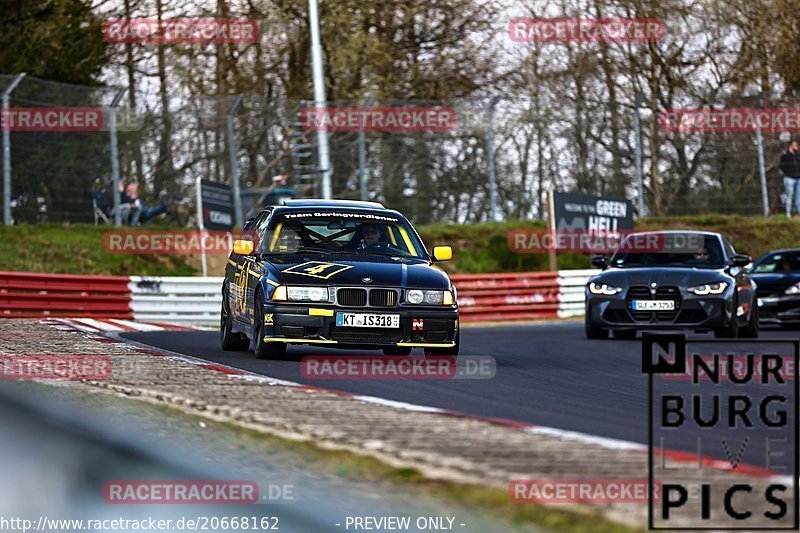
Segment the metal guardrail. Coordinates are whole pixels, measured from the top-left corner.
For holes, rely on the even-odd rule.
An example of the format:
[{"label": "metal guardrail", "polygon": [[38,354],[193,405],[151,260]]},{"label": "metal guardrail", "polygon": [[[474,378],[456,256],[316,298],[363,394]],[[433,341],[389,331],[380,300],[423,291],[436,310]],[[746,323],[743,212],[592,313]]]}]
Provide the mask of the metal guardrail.
[{"label": "metal guardrail", "polygon": [[[13,318],[59,316],[133,319],[142,321],[214,326],[219,323],[222,277],[117,277],[49,275],[14,272],[0,272],[0,316]],[[457,275],[451,277],[458,290],[462,322],[523,320],[580,316],[584,313],[584,287],[588,278],[599,270],[563,270],[556,272],[547,272]]]}]

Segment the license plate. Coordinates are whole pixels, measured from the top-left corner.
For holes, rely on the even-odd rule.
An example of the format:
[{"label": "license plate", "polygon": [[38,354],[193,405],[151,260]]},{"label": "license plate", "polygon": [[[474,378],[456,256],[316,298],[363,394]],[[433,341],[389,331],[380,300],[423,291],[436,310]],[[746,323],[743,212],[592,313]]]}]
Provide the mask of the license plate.
[{"label": "license plate", "polygon": [[633,311],[669,311],[675,309],[675,304],[674,300],[633,300],[631,304]]},{"label": "license plate", "polygon": [[336,314],[336,325],[342,327],[361,327],[384,328],[400,328],[399,322],[400,318],[400,314],[377,314],[355,313],[342,313],[340,312]]}]

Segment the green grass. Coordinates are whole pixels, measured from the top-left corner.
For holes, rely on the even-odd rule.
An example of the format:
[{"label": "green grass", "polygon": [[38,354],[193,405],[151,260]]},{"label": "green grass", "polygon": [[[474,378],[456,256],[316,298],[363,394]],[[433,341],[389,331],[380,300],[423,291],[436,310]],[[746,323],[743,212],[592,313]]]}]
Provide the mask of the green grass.
[{"label": "green grass", "polygon": [[[13,226],[0,226],[0,270],[47,273],[116,275],[192,276],[198,271],[187,263],[187,256],[175,255],[148,255],[114,254],[105,251],[103,235],[112,228],[105,226],[95,226],[86,224],[64,225],[45,224],[31,225],[22,224]],[[155,226],[147,226],[147,230],[166,229]]]},{"label": "green grass", "polygon": [[[111,228],[83,224],[69,225],[23,225],[0,227],[0,270],[59,273],[118,275],[199,275],[197,258],[184,255],[142,255],[112,254],[104,251],[103,234]],[[512,252],[508,245],[508,233],[514,229],[543,230],[547,227],[543,221],[508,221],[504,222],[463,225],[439,223],[417,228],[427,246],[450,245],[454,247],[455,260],[441,265],[450,273],[482,273],[538,271],[548,270],[548,255],[544,253],[521,254]],[[800,218],[788,219],[784,216],[752,217],[721,215],[703,215],[688,217],[666,218],[648,218],[637,221],[636,229],[647,230],[670,229],[694,229],[720,232],[728,236],[738,251],[757,257],[770,250],[781,248],[800,247]],[[589,255],[568,253],[558,255],[558,269],[589,268]],[[174,230],[179,228],[163,226],[146,226],[147,230]]]}]

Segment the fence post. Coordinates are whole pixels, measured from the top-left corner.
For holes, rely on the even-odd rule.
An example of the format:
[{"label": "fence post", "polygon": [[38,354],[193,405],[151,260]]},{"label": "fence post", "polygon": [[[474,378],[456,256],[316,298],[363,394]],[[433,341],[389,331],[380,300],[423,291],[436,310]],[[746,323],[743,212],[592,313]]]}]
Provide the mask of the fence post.
[{"label": "fence post", "polygon": [[643,167],[641,145],[640,108],[644,98],[644,93],[640,92],[637,96],[635,103],[633,114],[634,142],[634,154],[638,196],[638,203],[639,217],[645,217],[647,214],[644,199],[643,172]]},{"label": "fence post", "polygon": [[[762,204],[763,214],[766,218],[769,214],[769,202],[766,176],[765,163],[762,133],[757,120],[756,137],[756,142],[760,179],[762,198]],[[761,109],[763,92],[759,92],[757,99],[757,109]]]},{"label": "fence post", "polygon": [[500,96],[494,96],[490,101],[488,109],[486,143],[487,141],[488,174],[490,203],[489,210],[489,221],[493,222],[496,220],[497,206],[497,193],[495,169],[493,142],[493,124],[495,107],[500,100]]},{"label": "fence post", "polygon": [[[312,80],[315,108],[318,113],[324,113],[327,106],[323,68],[323,58],[320,37],[318,7],[318,0],[309,0],[309,26],[311,37]],[[317,150],[321,192],[323,199],[332,199],[332,173],[329,150],[327,128],[317,128]]]},{"label": "fence post", "polygon": [[240,176],[237,158],[238,149],[236,141],[234,125],[234,114],[242,99],[242,95],[237,95],[233,103],[227,113],[227,133],[231,172],[231,184],[235,225],[241,228],[243,224],[241,199],[240,190]]},{"label": "fence post", "polygon": [[[11,168],[10,135],[10,121],[6,118],[5,125],[2,129],[3,159],[3,220],[5,225],[12,225],[11,210]],[[9,98],[11,93],[27,74],[21,73],[14,78],[9,86],[4,91],[2,95],[2,108],[3,114],[7,116],[9,105]]]},{"label": "fence post", "polygon": [[121,195],[119,187],[121,177],[120,171],[118,151],[117,122],[116,107],[128,88],[123,88],[118,91],[113,100],[110,106],[109,113],[109,126],[111,154],[113,199],[114,205],[113,209],[114,215],[114,223],[117,227],[121,225],[121,216],[120,209]]}]

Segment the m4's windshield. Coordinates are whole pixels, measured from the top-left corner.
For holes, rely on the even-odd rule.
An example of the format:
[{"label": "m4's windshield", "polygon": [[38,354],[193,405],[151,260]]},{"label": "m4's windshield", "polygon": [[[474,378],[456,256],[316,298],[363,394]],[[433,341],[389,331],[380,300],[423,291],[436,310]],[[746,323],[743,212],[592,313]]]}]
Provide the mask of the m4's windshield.
[{"label": "m4's windshield", "polygon": [[661,267],[684,267],[710,269],[717,269],[725,267],[725,258],[721,244],[718,238],[709,235],[691,234],[677,234],[665,233],[655,240],[656,246],[651,246],[644,250],[637,250],[623,243],[623,251],[617,251],[610,260],[610,266],[618,268]]},{"label": "m4's windshield", "polygon": [[327,254],[346,253],[350,254],[385,255],[413,258],[426,258],[425,248],[405,219],[388,215],[348,212],[341,213],[331,212],[291,212],[277,214],[273,217],[267,229],[262,249],[266,254],[285,254],[314,252]]}]

